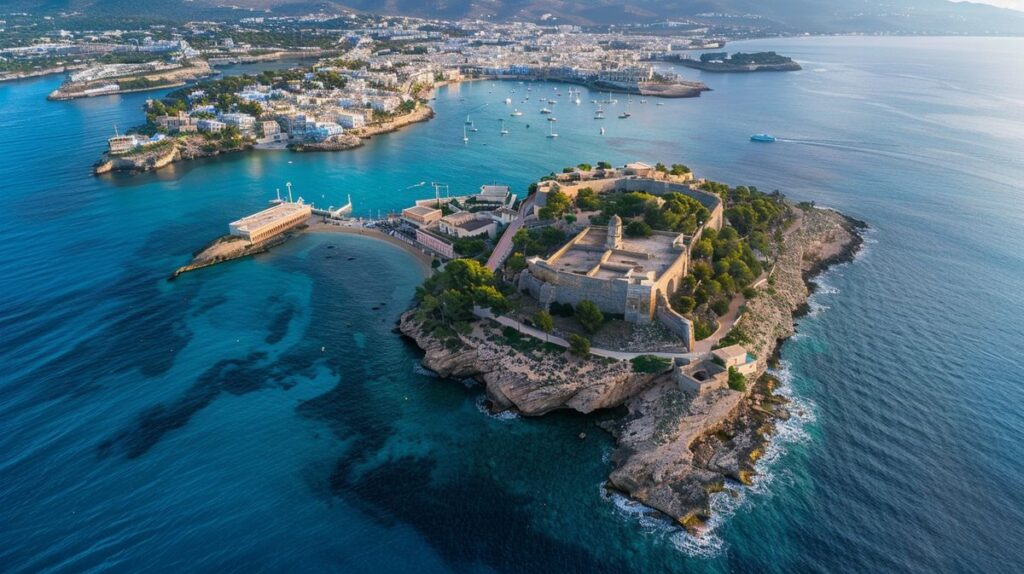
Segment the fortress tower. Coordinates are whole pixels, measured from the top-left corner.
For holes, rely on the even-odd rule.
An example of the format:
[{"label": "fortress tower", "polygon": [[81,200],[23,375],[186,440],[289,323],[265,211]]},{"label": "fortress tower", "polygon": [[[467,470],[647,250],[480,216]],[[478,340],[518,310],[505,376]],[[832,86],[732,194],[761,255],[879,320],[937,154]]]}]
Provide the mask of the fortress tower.
[{"label": "fortress tower", "polygon": [[622,219],[617,215],[613,215],[609,221],[606,243],[606,248],[611,250],[620,249],[622,245]]}]

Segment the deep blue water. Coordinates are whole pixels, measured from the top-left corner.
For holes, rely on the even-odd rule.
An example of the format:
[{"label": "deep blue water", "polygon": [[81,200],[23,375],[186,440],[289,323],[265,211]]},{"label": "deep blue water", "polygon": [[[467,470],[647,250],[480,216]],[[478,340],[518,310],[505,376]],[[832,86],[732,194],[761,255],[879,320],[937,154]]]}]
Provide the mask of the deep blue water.
[{"label": "deep blue water", "polygon": [[[737,43],[736,49],[773,48],[805,64],[797,74],[702,75],[715,90],[695,99],[631,105],[632,119],[618,121],[614,107],[601,137],[586,93],[583,106],[556,105],[558,140],[548,141],[537,98],[553,87],[537,84],[524,105],[525,85],[472,83],[439,92],[434,121],[375,139],[360,150],[331,154],[258,153],[181,165],[154,175],[92,177],[88,170],[114,127],[139,123],[145,93],[52,104],[44,99],[59,78],[0,85],[0,454],[0,569],[7,571],[147,571],[540,572],[552,571],[1015,572],[1024,564],[1024,418],[1021,414],[1024,259],[1024,41],[1011,39],[804,39]],[[447,182],[454,194],[493,181],[522,190],[538,175],[583,161],[687,162],[699,175],[831,205],[872,225],[858,261],[829,271],[797,336],[783,347],[783,375],[802,415],[783,428],[757,485],[737,499],[721,499],[713,535],[701,542],[637,514],[601,489],[612,444],[590,417],[557,414],[538,419],[497,419],[479,412],[480,389],[430,377],[419,369],[417,353],[389,331],[421,278],[409,254],[361,237],[307,235],[272,252],[165,281],[166,276],[233,219],[261,207],[286,180],[308,199],[338,204],[350,193],[360,214],[395,209],[432,192],[419,182]],[[746,141],[755,132],[772,132],[785,141],[763,146]],[[462,123],[470,110],[480,130],[463,146]],[[511,89],[524,117],[513,120],[502,101]],[[502,117],[512,133],[497,134]]]}]

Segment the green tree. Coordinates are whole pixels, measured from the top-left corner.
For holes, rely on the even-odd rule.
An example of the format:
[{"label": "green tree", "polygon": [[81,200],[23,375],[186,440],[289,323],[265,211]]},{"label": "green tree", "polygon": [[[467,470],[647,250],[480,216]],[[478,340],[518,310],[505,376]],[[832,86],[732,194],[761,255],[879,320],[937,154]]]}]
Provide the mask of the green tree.
[{"label": "green tree", "polygon": [[511,255],[506,262],[506,267],[514,273],[518,273],[527,267],[526,259],[523,253],[518,252]]},{"label": "green tree", "polygon": [[586,338],[577,334],[572,334],[569,338],[570,347],[569,350],[571,354],[583,358],[589,357],[590,353],[590,341]]},{"label": "green tree", "polygon": [[719,317],[724,316],[728,312],[729,306],[729,300],[724,298],[717,298],[711,303],[710,307]]},{"label": "green tree", "polygon": [[575,307],[575,318],[588,332],[593,333],[599,330],[603,324],[604,320],[604,316],[596,304],[588,300],[583,300]]},{"label": "green tree", "polygon": [[696,300],[692,297],[684,295],[680,295],[673,299],[672,304],[673,309],[677,312],[684,315],[689,313],[696,307]]},{"label": "green tree", "polygon": [[553,319],[550,313],[543,309],[536,312],[533,318],[534,323],[538,329],[546,333],[550,333],[554,327]]},{"label": "green tree", "polygon": [[498,314],[506,313],[511,309],[511,305],[503,294],[494,287],[490,285],[485,285],[474,288],[473,294],[474,302],[479,306],[488,308]]},{"label": "green tree", "polygon": [[703,238],[694,246],[693,255],[696,258],[709,258],[713,256],[714,251],[713,242],[709,239]]},{"label": "green tree", "polygon": [[646,222],[635,220],[626,225],[625,234],[630,237],[649,237],[652,233],[652,229]]},{"label": "green tree", "polygon": [[730,389],[737,391],[744,392],[746,389],[746,378],[743,374],[738,372],[734,367],[729,367],[728,374],[728,385]]},{"label": "green tree", "polygon": [[547,194],[546,205],[539,210],[538,216],[544,219],[558,219],[571,207],[571,203],[568,197],[558,189]]},{"label": "green tree", "polygon": [[588,187],[578,190],[575,200],[576,205],[579,210],[592,211],[601,209],[602,203],[600,199],[593,189]]}]

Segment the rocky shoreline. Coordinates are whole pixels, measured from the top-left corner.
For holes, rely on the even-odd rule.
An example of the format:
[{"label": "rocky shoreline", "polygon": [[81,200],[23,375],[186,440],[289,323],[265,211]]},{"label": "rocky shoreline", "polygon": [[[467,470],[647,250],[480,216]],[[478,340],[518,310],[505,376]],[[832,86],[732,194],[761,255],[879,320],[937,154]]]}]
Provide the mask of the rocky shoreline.
[{"label": "rocky shoreline", "polygon": [[221,263],[269,251],[273,247],[284,243],[307,227],[305,224],[263,242],[253,244],[247,243],[244,239],[230,235],[226,235],[219,237],[202,249],[193,253],[193,258],[190,263],[177,269],[168,277],[168,281],[172,281],[182,274]]},{"label": "rocky shoreline", "polygon": [[[596,358],[578,359],[557,348],[532,339],[521,338],[488,320],[475,323],[471,333],[459,335],[457,341],[439,339],[422,330],[414,309],[403,315],[397,329],[424,351],[422,365],[447,378],[476,379],[485,385],[489,406],[495,411],[514,410],[526,416],[537,416],[563,407],[586,413],[625,405],[628,414],[601,425],[617,440],[608,486],[658,511],[692,531],[698,533],[709,516],[710,496],[736,483],[749,484],[756,472],[754,467],[774,429],[775,419],[787,419],[786,400],[774,393],[777,382],[765,373],[765,360],[746,391],[720,390],[693,397],[682,392],[669,373],[647,374],[633,372],[630,362]],[[798,228],[784,236],[782,248],[766,285],[758,296],[750,301],[740,323],[749,340],[747,350],[761,359],[776,356],[782,343],[794,333],[794,320],[806,307],[813,277],[832,265],[851,260],[860,247],[862,223],[827,209],[802,209]]]},{"label": "rocky shoreline", "polygon": [[208,142],[197,136],[191,136],[186,138],[177,138],[168,147],[148,152],[143,151],[132,155],[120,156],[114,156],[105,152],[93,166],[94,175],[99,175],[111,172],[138,172],[155,171],[177,162],[213,157],[220,155],[240,152],[253,149],[253,145],[248,143],[235,147],[227,147],[217,144],[212,148],[208,147]]}]

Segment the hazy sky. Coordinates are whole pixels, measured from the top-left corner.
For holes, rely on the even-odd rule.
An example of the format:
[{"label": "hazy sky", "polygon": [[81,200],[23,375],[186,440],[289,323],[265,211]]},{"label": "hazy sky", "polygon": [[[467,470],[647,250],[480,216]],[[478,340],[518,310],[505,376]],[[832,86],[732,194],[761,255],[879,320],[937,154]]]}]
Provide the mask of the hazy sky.
[{"label": "hazy sky", "polygon": [[1008,8],[1024,11],[1024,0],[974,0],[972,1]]}]

